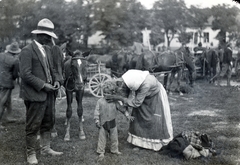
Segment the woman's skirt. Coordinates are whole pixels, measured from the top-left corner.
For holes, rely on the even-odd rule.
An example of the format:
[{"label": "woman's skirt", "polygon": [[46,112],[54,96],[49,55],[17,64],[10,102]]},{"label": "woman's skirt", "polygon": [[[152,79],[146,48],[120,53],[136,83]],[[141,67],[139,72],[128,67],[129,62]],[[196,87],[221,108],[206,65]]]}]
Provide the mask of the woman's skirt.
[{"label": "woman's skirt", "polygon": [[169,144],[167,143],[172,140],[173,136],[172,123],[171,119],[170,108],[167,95],[165,90],[162,85],[162,84],[159,83],[160,90],[155,95],[146,97],[144,101],[141,106],[137,108],[133,108],[132,115],[134,118],[134,122],[133,120],[130,124],[129,131],[129,135],[127,141],[132,144],[136,146],[157,151],[161,149],[163,145]]}]

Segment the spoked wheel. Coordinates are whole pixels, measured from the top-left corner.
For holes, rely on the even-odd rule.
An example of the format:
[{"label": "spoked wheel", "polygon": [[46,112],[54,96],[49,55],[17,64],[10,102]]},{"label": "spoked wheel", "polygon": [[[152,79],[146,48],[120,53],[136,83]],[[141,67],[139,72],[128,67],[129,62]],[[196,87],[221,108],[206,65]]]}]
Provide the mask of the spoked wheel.
[{"label": "spoked wheel", "polygon": [[97,97],[103,97],[103,90],[102,88],[105,81],[113,79],[111,78],[112,77],[108,75],[103,73],[98,73],[100,74],[96,74],[90,79],[89,84],[89,89],[91,93],[91,94]]}]

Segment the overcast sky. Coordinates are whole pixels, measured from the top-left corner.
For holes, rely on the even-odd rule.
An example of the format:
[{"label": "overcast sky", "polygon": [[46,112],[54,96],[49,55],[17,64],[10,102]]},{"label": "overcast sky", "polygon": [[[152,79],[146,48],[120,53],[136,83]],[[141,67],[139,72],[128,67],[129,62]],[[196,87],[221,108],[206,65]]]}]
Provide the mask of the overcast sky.
[{"label": "overcast sky", "polygon": [[[224,4],[222,3],[228,4],[232,6],[234,5],[239,7],[240,9],[240,4],[235,2],[232,0],[185,0],[185,2],[188,8],[191,5],[199,5],[199,6],[204,8],[207,7],[211,7],[211,6],[219,4]],[[153,4],[156,0],[137,0],[140,1],[147,9],[151,8]]]}]

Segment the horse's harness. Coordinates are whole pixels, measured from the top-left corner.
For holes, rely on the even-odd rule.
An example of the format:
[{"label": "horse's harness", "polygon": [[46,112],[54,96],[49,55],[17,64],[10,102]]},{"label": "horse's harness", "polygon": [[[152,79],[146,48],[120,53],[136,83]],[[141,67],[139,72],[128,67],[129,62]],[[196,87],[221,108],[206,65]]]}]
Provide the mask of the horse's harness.
[{"label": "horse's harness", "polygon": [[[185,67],[183,66],[187,63],[186,62],[184,58],[184,54],[181,50],[180,54],[181,52],[180,56],[182,57],[180,59],[179,56],[178,52],[175,52],[171,54],[175,56],[175,61],[176,61],[175,65],[170,66],[168,66],[172,68]],[[158,59],[155,54],[151,51],[154,56],[154,57],[156,64],[159,64]]]}]

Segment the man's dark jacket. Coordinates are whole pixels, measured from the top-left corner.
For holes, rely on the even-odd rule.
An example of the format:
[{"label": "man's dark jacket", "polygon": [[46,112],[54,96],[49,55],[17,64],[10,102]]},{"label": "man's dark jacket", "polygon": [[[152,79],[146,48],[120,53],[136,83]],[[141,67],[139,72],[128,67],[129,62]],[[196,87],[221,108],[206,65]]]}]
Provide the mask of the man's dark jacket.
[{"label": "man's dark jacket", "polygon": [[[47,76],[46,71],[47,67],[42,54],[35,42],[33,41],[32,43],[23,48],[21,52],[19,57],[20,63],[19,68],[20,66],[20,76],[22,80],[21,83],[20,93],[20,97],[24,99],[24,100],[33,101],[45,101],[47,97],[47,92],[43,90],[44,84],[45,83],[47,83]],[[48,60],[50,71],[53,81],[53,82],[57,81],[59,82],[61,81],[57,74],[55,69],[53,67],[53,61],[51,53],[51,48],[47,46],[44,46],[44,47]]]},{"label": "man's dark jacket", "polygon": [[226,47],[224,50],[223,56],[223,60],[222,63],[229,64],[230,64],[230,63],[232,60],[232,51],[230,47]]},{"label": "man's dark jacket", "polygon": [[16,58],[11,54],[7,52],[5,53],[1,53],[0,56],[0,87],[11,89],[15,88],[14,87],[14,81],[18,76],[18,62],[17,58]]}]

